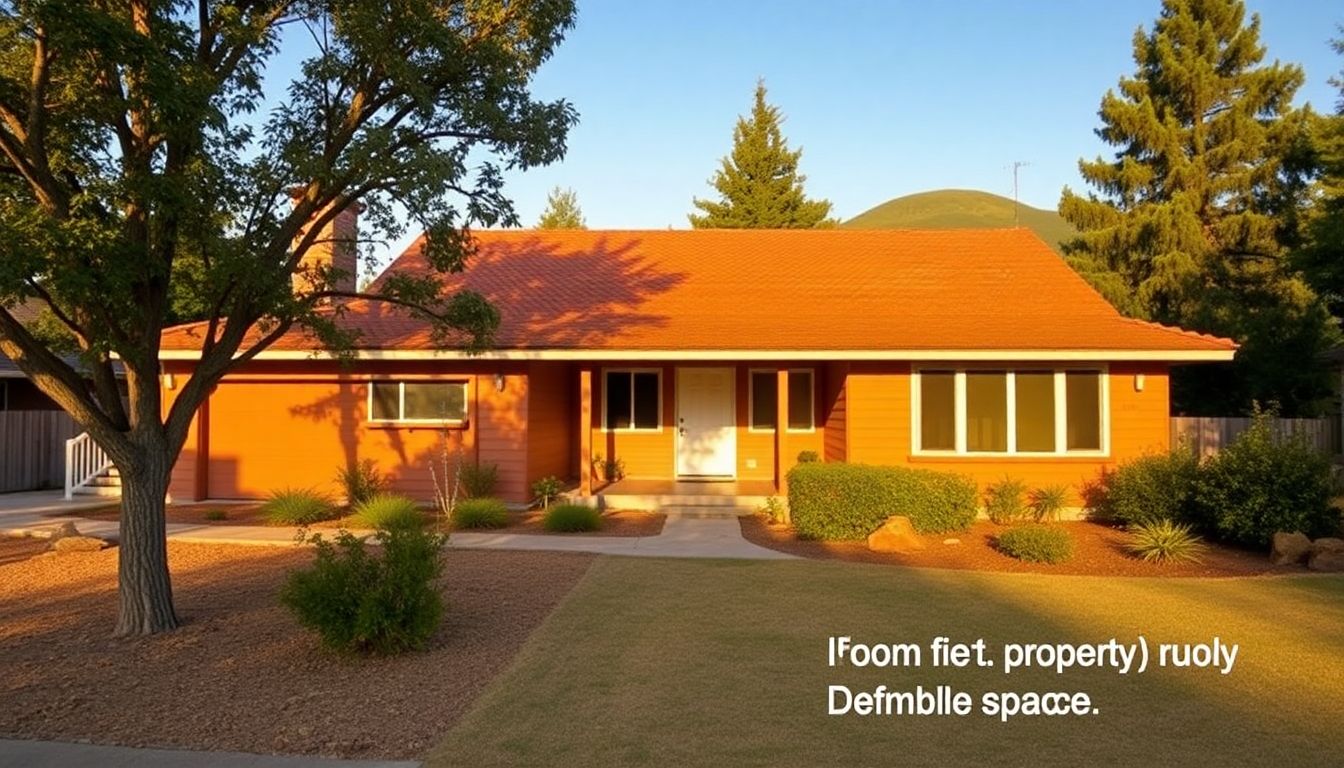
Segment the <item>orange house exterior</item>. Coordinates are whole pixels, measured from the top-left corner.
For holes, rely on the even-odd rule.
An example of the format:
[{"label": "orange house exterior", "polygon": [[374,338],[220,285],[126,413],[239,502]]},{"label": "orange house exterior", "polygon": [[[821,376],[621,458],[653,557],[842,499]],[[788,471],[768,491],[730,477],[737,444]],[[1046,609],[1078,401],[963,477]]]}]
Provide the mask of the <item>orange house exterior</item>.
[{"label": "orange house exterior", "polygon": [[[533,482],[551,475],[568,482],[577,496],[591,498],[607,490],[606,465],[620,466],[626,482],[680,489],[731,483],[771,493],[784,492],[787,473],[805,451],[822,460],[910,466],[965,473],[982,485],[1012,475],[1034,487],[1061,484],[1076,490],[1107,468],[1168,446],[1168,374],[1172,366],[1230,360],[1236,348],[1230,341],[1122,317],[1029,230],[937,231],[504,231],[479,233],[471,265],[448,286],[479,291],[500,310],[502,321],[492,350],[473,357],[435,343],[426,324],[386,305],[353,300],[339,320],[360,333],[353,362],[335,362],[301,331],[292,332],[222,381],[198,414],[170,486],[173,500],[256,498],[283,487],[316,487],[338,494],[337,469],[371,459],[399,490],[427,500],[445,455],[498,467],[498,495],[515,505],[530,502]],[[204,325],[173,328],[163,336],[164,397],[171,401],[199,355]],[[426,270],[418,243],[399,258],[389,271]]]}]

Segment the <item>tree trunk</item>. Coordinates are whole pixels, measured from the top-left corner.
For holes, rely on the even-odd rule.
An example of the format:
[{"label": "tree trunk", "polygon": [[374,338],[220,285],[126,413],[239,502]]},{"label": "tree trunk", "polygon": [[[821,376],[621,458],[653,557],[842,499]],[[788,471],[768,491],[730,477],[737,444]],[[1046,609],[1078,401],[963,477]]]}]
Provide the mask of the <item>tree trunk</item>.
[{"label": "tree trunk", "polygon": [[119,636],[138,636],[173,630],[180,625],[174,609],[166,549],[165,502],[171,462],[165,451],[142,451],[133,472],[123,472],[119,553],[119,611],[115,634]]}]

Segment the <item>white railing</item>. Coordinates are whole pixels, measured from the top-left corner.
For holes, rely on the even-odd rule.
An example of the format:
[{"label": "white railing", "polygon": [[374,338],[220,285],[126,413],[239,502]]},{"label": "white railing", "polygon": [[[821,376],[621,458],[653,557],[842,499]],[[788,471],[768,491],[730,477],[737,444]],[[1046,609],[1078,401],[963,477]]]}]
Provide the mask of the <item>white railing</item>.
[{"label": "white railing", "polygon": [[65,499],[70,500],[76,490],[84,487],[111,467],[112,463],[100,446],[86,432],[66,441],[65,472]]}]

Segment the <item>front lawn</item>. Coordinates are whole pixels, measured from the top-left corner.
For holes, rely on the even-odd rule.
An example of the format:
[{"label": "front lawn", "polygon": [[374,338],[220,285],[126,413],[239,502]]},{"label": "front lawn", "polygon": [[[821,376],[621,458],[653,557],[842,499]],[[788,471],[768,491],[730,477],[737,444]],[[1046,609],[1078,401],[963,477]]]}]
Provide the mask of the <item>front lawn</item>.
[{"label": "front lawn", "polygon": [[[1338,765],[1344,750],[1344,679],[1337,667],[1344,650],[1344,577],[1313,575],[1238,579],[1109,578],[915,569],[810,561],[682,561],[603,557],[529,641],[517,660],[431,753],[429,766],[550,765],[939,765],[1012,764],[1055,765]],[[1152,642],[1224,642],[1241,644],[1234,671],[1151,669],[1140,677],[1093,669],[1057,675],[1052,671],[831,669],[826,666],[827,637],[850,634],[858,641],[926,644],[937,635],[967,643],[983,636],[992,648],[1004,642],[1133,642],[1140,632]],[[869,691],[881,684],[899,689],[947,684],[976,696],[986,691],[1087,691],[1100,714],[1075,717],[996,719],[977,714],[961,717],[827,717],[826,702],[830,683]]]}]

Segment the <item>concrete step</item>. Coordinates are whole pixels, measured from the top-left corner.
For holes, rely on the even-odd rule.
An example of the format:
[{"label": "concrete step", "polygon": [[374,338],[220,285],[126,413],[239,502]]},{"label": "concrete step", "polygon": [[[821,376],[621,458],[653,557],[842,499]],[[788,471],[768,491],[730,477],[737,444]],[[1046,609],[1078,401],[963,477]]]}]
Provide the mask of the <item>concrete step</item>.
[{"label": "concrete step", "polygon": [[738,496],[711,494],[608,494],[604,493],[599,496],[602,507],[615,510],[645,510],[666,512],[670,509],[717,509],[729,514],[752,514],[759,507],[765,503],[767,496]]},{"label": "concrete step", "polygon": [[121,488],[121,482],[119,476],[100,475],[93,478],[89,481],[89,485],[94,486]]},{"label": "concrete step", "polygon": [[121,489],[119,485],[115,486],[88,485],[83,487],[74,489],[72,493],[75,495],[105,497],[121,497]]}]

